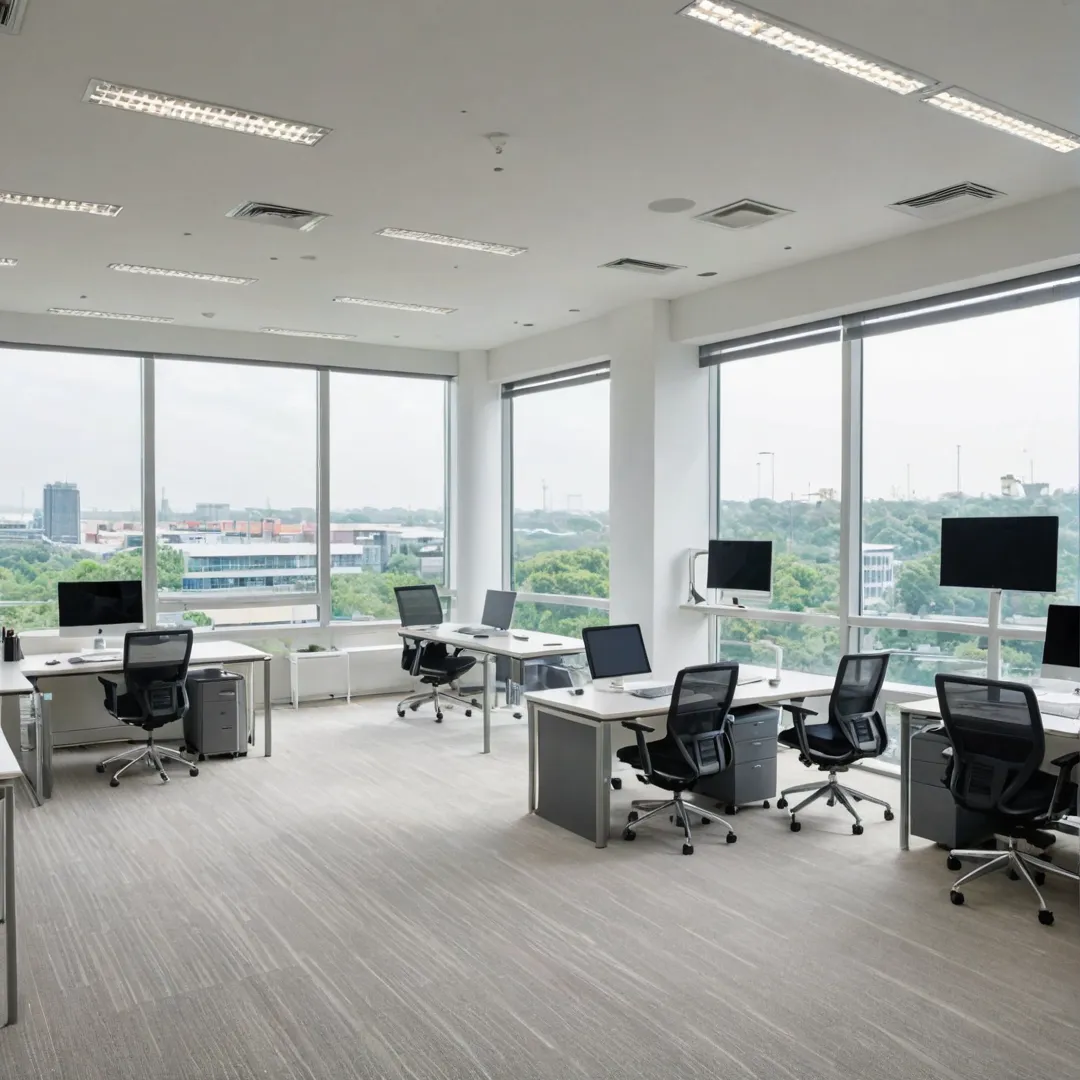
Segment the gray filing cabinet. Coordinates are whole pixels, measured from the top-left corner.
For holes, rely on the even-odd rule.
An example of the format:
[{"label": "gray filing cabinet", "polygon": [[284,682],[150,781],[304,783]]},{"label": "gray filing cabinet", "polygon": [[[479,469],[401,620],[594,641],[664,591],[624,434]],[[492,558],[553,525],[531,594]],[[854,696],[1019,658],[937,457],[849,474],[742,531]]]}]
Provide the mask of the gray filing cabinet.
[{"label": "gray filing cabinet", "polygon": [[754,706],[733,710],[731,730],[734,749],[732,766],[723,772],[699,782],[694,791],[725,803],[727,813],[732,813],[741,805],[761,803],[767,807],[768,801],[775,796],[777,776],[776,767],[779,714],[775,709]]},{"label": "gray filing cabinet", "polygon": [[910,832],[948,848],[964,848],[978,845],[993,837],[993,827],[986,816],[963,809],[957,805],[943,780],[948,762],[941,752],[950,745],[943,728],[933,727],[914,734],[911,741],[910,774]]},{"label": "gray filing cabinet", "polygon": [[189,752],[198,754],[199,760],[210,756],[229,755],[233,756],[246,755],[248,748],[246,682],[242,676],[220,669],[202,669],[189,672],[186,680],[189,708],[184,720],[184,742]]}]

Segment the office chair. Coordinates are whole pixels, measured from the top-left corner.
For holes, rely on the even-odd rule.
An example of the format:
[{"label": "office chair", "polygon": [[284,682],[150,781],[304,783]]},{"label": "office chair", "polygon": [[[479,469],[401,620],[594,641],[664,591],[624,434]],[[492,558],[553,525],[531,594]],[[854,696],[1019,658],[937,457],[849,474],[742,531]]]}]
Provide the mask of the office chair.
[{"label": "office chair", "polygon": [[177,761],[188,767],[191,777],[199,774],[199,768],[177,751],[154,743],[154,731],[173,721],[182,720],[187,712],[189,703],[185,684],[193,641],[193,631],[189,629],[136,631],[125,634],[122,678],[99,676],[99,681],[105,689],[105,709],[120,722],[142,728],[148,735],[147,742],[107,758],[96,766],[98,772],[103,774],[108,766],[121,761],[126,763],[110,778],[110,786],[118,787],[120,777],[135,764],[144,760],[157,771],[163,783],[169,780],[164,761]]},{"label": "office chair", "polygon": [[691,792],[701,778],[719,773],[730,765],[733,755],[729,712],[737,685],[739,665],[733,661],[683,669],[676,677],[667,719],[667,732],[663,739],[646,743],[645,735],[655,730],[638,722],[624,721],[622,726],[636,733],[636,745],[619,749],[616,757],[640,771],[638,779],[673,793],[669,800],[635,800],[622,835],[625,841],[636,839],[636,829],[646,820],[669,809],[673,810],[670,820],[681,826],[684,833],[683,855],[692,855],[694,850],[690,824],[690,812],[701,815],[701,823],[716,822],[727,828],[726,843],[735,843],[737,838],[731,824],[713,811],[684,801],[684,793]]},{"label": "office chair", "polygon": [[[402,668],[415,677],[419,677],[422,684],[432,688],[428,691],[410,695],[400,701],[397,706],[397,717],[404,717],[406,707],[415,712],[422,703],[433,702],[435,710],[435,721],[440,724],[443,720],[442,701],[446,699],[466,706],[465,715],[471,717],[471,702],[452,694],[439,694],[439,687],[448,685],[455,689],[457,680],[476,664],[476,658],[463,656],[458,648],[451,656],[446,644],[403,639]],[[442,622],[442,609],[436,587],[432,586],[395,586],[395,596],[402,626],[437,625]]]},{"label": "office chair", "polygon": [[782,709],[792,713],[793,728],[779,733],[778,743],[799,751],[800,761],[809,768],[815,766],[829,774],[825,784],[810,783],[791,787],[782,791],[776,806],[782,810],[788,807],[788,797],[793,794],[813,792],[790,811],[790,829],[795,833],[802,829],[795,816],[807,806],[826,796],[829,807],[838,802],[855,818],[852,833],[859,836],[864,830],[861,819],[853,804],[863,800],[884,807],[884,820],[891,821],[894,816],[891,806],[885,801],[838,783],[837,775],[858,760],[881,756],[888,744],[885,722],[875,707],[886,675],[889,653],[847,655],[841,658],[829,703],[827,723],[806,724],[807,717],[819,715],[801,704],[783,704]]},{"label": "office chair", "polygon": [[1080,751],[1064,755],[1051,762],[1058,770],[1056,778],[1040,771],[1045,752],[1044,730],[1037,699],[1030,685],[940,673],[935,680],[944,725],[952,746],[945,751],[948,762],[944,778],[958,806],[991,817],[995,833],[1008,839],[1006,850],[952,850],[946,863],[950,870],[959,870],[964,859],[982,864],[952,884],[949,899],[959,906],[966,900],[960,887],[970,880],[1005,870],[1011,879],[1023,878],[1039,898],[1039,922],[1051,926],[1054,918],[1039,889],[1048,871],[1076,883],[1078,875],[1050,863],[1047,855],[1034,856],[1018,850],[1017,841],[1022,839],[1043,847],[1038,831],[1054,827],[1076,809],[1077,787],[1070,775],[1080,759]]}]

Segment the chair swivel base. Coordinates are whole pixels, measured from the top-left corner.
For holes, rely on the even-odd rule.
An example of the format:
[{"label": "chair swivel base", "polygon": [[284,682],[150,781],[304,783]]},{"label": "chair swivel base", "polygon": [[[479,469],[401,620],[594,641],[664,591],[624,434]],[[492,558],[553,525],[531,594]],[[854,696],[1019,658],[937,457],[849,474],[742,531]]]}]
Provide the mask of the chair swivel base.
[{"label": "chair swivel base", "polygon": [[1045,925],[1052,925],[1054,920],[1053,912],[1048,908],[1039,887],[1044,883],[1047,873],[1065,878],[1074,883],[1080,881],[1077,874],[1052,864],[1046,856],[1033,856],[1018,849],[1016,838],[1009,838],[1008,847],[1003,850],[951,850],[946,866],[953,871],[960,869],[963,859],[982,864],[953,883],[950,890],[950,899],[954,905],[964,905],[965,897],[960,887],[968,882],[993,873],[1005,871],[1012,880],[1023,879],[1034,892],[1039,902],[1038,920]]},{"label": "chair swivel base", "polygon": [[726,843],[736,843],[737,837],[730,823],[718,814],[713,811],[685,801],[681,792],[675,792],[670,800],[635,800],[631,803],[632,808],[622,834],[623,840],[630,841],[636,840],[636,829],[647,820],[669,809],[673,811],[669,818],[683,829],[684,834],[683,855],[690,855],[694,853],[693,840],[690,825],[690,817],[691,813],[700,815],[702,825],[712,822],[722,825],[727,829]]},{"label": "chair swivel base", "polygon": [[465,705],[465,717],[471,717],[472,713],[473,703],[450,693],[434,690],[410,695],[398,702],[396,707],[397,717],[404,718],[406,708],[415,713],[422,704],[433,703],[435,708],[435,722],[440,723],[444,720],[443,707],[443,701],[448,702],[447,708],[452,708],[454,704]]},{"label": "chair swivel base", "polygon": [[827,796],[827,805],[832,806],[838,801],[855,819],[852,829],[853,834],[861,835],[864,830],[861,818],[853,804],[862,800],[884,807],[884,819],[889,822],[895,817],[890,804],[883,800],[840,784],[836,777],[836,771],[829,771],[827,783],[821,785],[814,783],[799,785],[783,790],[777,802],[777,808],[783,810],[788,808],[790,795],[808,792],[813,792],[790,810],[790,827],[793,832],[801,831],[801,823],[796,820],[796,815],[806,807],[822,798]]},{"label": "chair swivel base", "polygon": [[151,735],[147,742],[112,756],[99,763],[96,767],[97,773],[104,773],[108,766],[122,761],[126,763],[114,773],[110,780],[110,786],[115,787],[119,785],[120,777],[130,768],[140,762],[145,761],[148,767],[156,769],[162,781],[167,783],[170,778],[165,768],[165,762],[170,761],[178,762],[188,767],[190,776],[194,777],[199,775],[199,767],[176,750],[156,744]]}]

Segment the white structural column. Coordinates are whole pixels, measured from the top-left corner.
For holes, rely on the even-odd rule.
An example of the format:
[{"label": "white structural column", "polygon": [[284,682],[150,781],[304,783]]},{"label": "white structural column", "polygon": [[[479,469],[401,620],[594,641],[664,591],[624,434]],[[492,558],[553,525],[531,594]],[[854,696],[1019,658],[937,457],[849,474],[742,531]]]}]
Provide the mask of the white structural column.
[{"label": "white structural column", "polygon": [[502,484],[501,402],[499,385],[488,379],[488,355],[486,351],[468,351],[459,354],[459,374],[454,387],[454,399],[451,411],[451,582],[457,597],[455,617],[467,621],[478,621],[482,612],[486,590],[501,588],[503,579],[501,506]]},{"label": "white structural column", "polygon": [[689,664],[708,662],[708,620],[699,614],[678,610],[686,594],[687,548],[705,546],[709,536],[709,382],[707,372],[698,366],[697,348],[670,341],[670,304],[666,301],[647,301],[619,310],[610,316],[611,366],[610,432],[611,623],[640,622],[655,673],[666,676]]}]

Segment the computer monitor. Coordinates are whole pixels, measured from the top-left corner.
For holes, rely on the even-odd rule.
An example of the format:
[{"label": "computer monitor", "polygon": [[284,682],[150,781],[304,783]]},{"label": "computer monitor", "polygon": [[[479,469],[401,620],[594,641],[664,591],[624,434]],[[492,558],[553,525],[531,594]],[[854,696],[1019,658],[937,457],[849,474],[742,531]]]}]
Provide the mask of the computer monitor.
[{"label": "computer monitor", "polygon": [[650,674],[651,668],[640,627],[637,623],[583,628],[582,635],[590,674],[594,680],[610,680],[610,689],[622,689],[622,681],[625,676]]},{"label": "computer monitor", "polygon": [[733,600],[737,605],[740,597],[765,598],[771,596],[772,574],[772,541],[732,540],[720,540],[709,541],[707,587],[731,594]]},{"label": "computer monitor", "polygon": [[1048,609],[1041,673],[1043,678],[1080,682],[1080,606],[1051,604]]},{"label": "computer monitor", "polygon": [[107,626],[141,626],[143,622],[142,583],[138,580],[59,582],[57,586],[59,626],[63,628],[103,628]]},{"label": "computer monitor", "polygon": [[497,629],[506,630],[510,628],[512,622],[516,601],[516,591],[487,590],[481,622],[483,626]]},{"label": "computer monitor", "polygon": [[943,518],[942,523],[940,585],[972,588],[1053,593],[1057,588],[1058,538],[1059,521],[1056,516],[982,517]]},{"label": "computer monitor", "polygon": [[401,625],[405,627],[440,625],[443,620],[443,608],[436,586],[432,585],[396,586],[395,593]]}]

